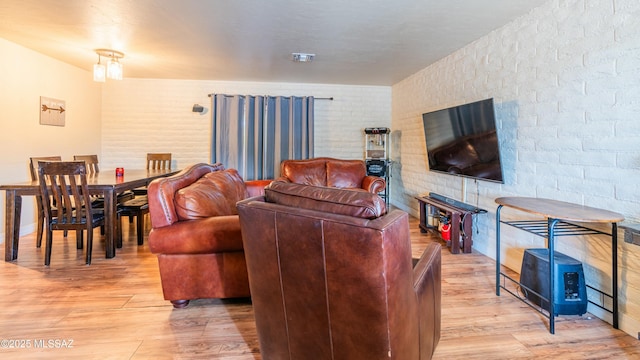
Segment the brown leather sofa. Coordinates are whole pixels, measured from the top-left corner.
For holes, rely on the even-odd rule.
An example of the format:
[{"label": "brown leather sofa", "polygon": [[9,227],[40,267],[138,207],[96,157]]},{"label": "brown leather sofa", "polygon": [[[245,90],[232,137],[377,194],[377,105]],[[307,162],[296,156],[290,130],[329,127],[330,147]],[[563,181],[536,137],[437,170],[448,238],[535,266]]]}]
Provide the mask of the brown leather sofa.
[{"label": "brown leather sofa", "polygon": [[386,184],[384,179],[376,176],[367,176],[365,162],[362,160],[347,160],[324,157],[301,160],[285,160],[281,162],[281,168],[280,177],[276,180],[307,185],[320,186],[364,190],[376,194],[385,189]]},{"label": "brown leather sofa", "polygon": [[191,299],[206,298],[227,298],[246,297],[250,295],[238,216],[235,204],[240,200],[263,193],[265,186],[272,181],[260,180],[244,182],[235,169],[225,170],[221,164],[210,165],[201,163],[189,167],[173,176],[154,180],[148,187],[149,212],[152,225],[152,229],[149,235],[149,247],[152,253],[157,254],[164,296],[177,308],[186,307]]},{"label": "brown leather sofa", "polygon": [[407,213],[396,209],[386,213],[382,198],[370,193],[278,182],[274,182],[265,189],[265,196],[246,199],[237,204],[240,220],[261,354],[263,359],[395,359],[399,360],[430,359],[440,338],[441,318],[441,264],[440,245],[434,243],[428,246],[417,264],[413,266]]}]

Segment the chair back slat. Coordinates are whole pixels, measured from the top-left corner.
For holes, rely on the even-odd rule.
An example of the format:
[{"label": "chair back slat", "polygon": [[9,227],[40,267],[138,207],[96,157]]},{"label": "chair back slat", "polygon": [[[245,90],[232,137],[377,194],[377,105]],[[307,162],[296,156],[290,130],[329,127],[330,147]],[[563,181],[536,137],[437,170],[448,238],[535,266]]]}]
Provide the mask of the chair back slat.
[{"label": "chair back slat", "polygon": [[153,169],[151,170],[162,169],[171,170],[171,163],[172,153],[147,153],[147,169]]},{"label": "chair back slat", "polygon": [[65,177],[57,174],[52,174],[48,176],[48,181],[50,185],[54,203],[58,205],[58,223],[70,223],[73,215],[73,209],[72,202],[70,198],[68,188]]}]

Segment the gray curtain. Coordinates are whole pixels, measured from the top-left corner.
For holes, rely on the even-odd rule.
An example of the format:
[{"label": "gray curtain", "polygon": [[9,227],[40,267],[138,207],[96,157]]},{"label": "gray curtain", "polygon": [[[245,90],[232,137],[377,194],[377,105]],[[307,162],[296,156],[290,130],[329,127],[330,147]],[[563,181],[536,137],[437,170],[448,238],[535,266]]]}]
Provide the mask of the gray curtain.
[{"label": "gray curtain", "polygon": [[313,158],[314,97],[287,97],[211,94],[212,102],[213,134],[211,154],[212,163],[219,162],[227,168],[237,169],[244,180],[273,179],[280,175],[280,164],[282,160]]}]

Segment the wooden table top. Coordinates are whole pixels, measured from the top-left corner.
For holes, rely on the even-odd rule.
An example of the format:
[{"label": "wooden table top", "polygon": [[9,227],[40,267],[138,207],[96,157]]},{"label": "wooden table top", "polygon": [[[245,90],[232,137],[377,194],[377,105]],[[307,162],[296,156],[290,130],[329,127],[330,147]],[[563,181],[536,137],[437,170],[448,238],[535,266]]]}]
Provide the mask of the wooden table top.
[{"label": "wooden table top", "polygon": [[[109,170],[91,174],[87,174],[87,183],[90,188],[109,187],[115,187],[126,186],[134,182],[136,187],[143,186],[145,181],[161,177],[169,176],[178,172],[178,170],[158,169],[135,169],[125,170],[124,175],[119,177],[115,175],[115,169]],[[35,181],[28,180],[28,181],[10,184],[4,184],[0,185],[0,190],[19,190],[23,189],[27,190],[32,189],[39,191],[39,184],[37,180]],[[142,183],[141,185],[136,183]]]},{"label": "wooden table top", "polygon": [[560,201],[550,199],[526,197],[501,197],[494,200],[497,204],[517,209],[522,211],[539,215],[549,218],[570,221],[581,222],[604,223],[610,223],[619,222],[624,220],[624,216],[618,213],[606,210],[581,205]]}]

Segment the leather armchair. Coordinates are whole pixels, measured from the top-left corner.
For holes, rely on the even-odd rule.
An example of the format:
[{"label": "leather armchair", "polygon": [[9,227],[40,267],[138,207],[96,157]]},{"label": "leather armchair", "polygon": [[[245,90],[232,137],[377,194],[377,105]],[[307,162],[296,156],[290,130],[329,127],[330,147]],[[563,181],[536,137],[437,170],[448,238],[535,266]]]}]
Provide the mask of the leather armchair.
[{"label": "leather armchair", "polygon": [[377,194],[385,189],[386,183],[384,179],[376,176],[370,176],[366,175],[366,166],[364,160],[347,160],[324,157],[302,160],[285,160],[281,162],[281,174],[277,181],[281,181],[316,186],[323,186],[340,188],[364,190],[373,193]]},{"label": "leather armchair", "polygon": [[250,296],[246,266],[238,217],[235,203],[252,195],[257,195],[262,193],[269,180],[243,181],[235,169],[225,170],[221,164],[197,164],[185,169],[173,176],[152,181],[148,187],[149,212],[152,226],[149,236],[149,247],[152,253],[157,254],[164,298],[172,303],[174,307],[179,308],[187,306],[190,300],[201,298],[233,298]]},{"label": "leather armchair", "polygon": [[274,182],[265,189],[265,196],[246,199],[237,204],[240,220],[261,354],[263,359],[306,359],[312,354],[314,359],[396,359],[401,360],[430,359],[440,338],[441,300],[441,263],[440,246],[436,243],[429,245],[414,268],[412,261],[407,212],[393,210],[386,214],[383,199],[370,193],[278,182]]}]

